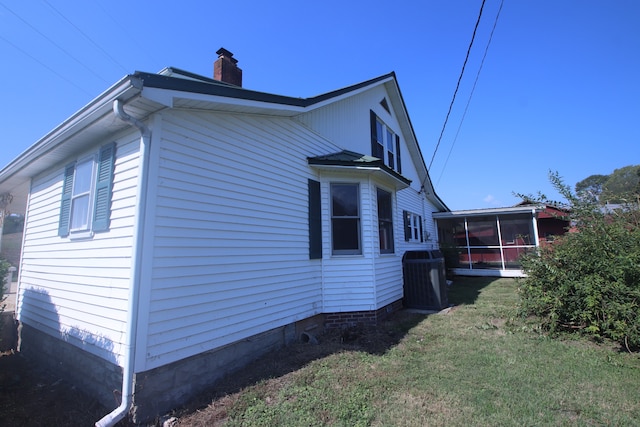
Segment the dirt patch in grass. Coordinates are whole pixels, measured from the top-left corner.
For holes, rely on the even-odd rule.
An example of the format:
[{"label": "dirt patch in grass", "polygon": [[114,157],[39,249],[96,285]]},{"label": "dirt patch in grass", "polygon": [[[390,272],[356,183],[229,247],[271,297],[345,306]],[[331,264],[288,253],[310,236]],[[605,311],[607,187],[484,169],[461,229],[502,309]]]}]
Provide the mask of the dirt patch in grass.
[{"label": "dirt patch in grass", "polygon": [[[211,390],[196,397],[185,407],[177,409],[167,417],[173,417],[171,426],[216,426],[224,423],[237,405],[243,390],[250,386],[260,385],[264,396],[274,395],[290,381],[293,373],[310,362],[343,351],[362,351],[374,354],[383,354],[401,340],[409,329],[424,319],[424,315],[402,311],[395,314],[377,328],[361,326],[331,330],[318,337],[318,343],[296,343],[261,358],[217,383]],[[105,407],[51,372],[40,369],[18,353],[7,352],[0,354],[0,424],[6,423],[13,426],[91,426],[114,408]],[[156,421],[155,425],[161,425],[165,418]],[[118,426],[130,425],[123,421]]]}]

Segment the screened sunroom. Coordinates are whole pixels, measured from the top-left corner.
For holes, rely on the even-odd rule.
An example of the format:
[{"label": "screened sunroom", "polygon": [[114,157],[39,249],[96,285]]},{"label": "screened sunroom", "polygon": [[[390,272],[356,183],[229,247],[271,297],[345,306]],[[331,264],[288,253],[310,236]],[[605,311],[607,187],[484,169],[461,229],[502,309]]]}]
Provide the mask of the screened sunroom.
[{"label": "screened sunroom", "polygon": [[553,236],[563,234],[569,222],[565,219],[566,213],[546,206],[525,205],[505,208],[471,210],[434,213],[433,216],[437,224],[440,246],[445,256],[447,266],[454,274],[464,275],[516,277],[524,275],[521,269],[520,258],[523,254],[535,250],[541,243],[552,240]]}]

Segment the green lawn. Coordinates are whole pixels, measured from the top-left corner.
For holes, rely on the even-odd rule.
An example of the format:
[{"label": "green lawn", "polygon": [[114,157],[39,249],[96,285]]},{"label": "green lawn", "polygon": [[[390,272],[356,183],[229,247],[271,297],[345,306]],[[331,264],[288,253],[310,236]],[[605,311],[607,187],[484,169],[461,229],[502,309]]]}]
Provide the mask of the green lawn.
[{"label": "green lawn", "polygon": [[583,339],[552,339],[541,333],[531,324],[515,318],[517,302],[516,281],[508,279],[459,278],[451,285],[449,300],[457,306],[448,313],[427,316],[403,314],[383,327],[385,333],[397,336],[397,340],[383,351],[370,351],[345,348],[314,360],[284,376],[263,380],[244,389],[235,395],[226,411],[226,426],[314,426],[327,425],[350,426],[587,426],[597,425],[632,426],[640,424],[640,360],[637,354],[628,354],[611,345],[596,345]]}]

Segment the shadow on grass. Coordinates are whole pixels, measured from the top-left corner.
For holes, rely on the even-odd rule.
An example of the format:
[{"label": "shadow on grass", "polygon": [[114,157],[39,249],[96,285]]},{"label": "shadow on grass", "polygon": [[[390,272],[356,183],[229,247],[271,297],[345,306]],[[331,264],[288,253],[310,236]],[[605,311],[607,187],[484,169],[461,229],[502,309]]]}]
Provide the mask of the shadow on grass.
[{"label": "shadow on grass", "polygon": [[206,392],[199,395],[187,405],[175,412],[181,420],[180,425],[215,425],[226,418],[232,404],[230,395],[240,392],[247,387],[274,382],[277,385],[265,385],[265,387],[275,387],[279,384],[287,381],[287,375],[300,369],[316,360],[343,352],[364,352],[375,355],[383,355],[402,340],[410,330],[426,318],[426,314],[400,310],[381,322],[376,327],[360,325],[354,327],[329,329],[317,338],[317,343],[308,343],[296,342],[260,358],[237,371],[227,375]]},{"label": "shadow on grass", "polygon": [[448,288],[448,299],[450,304],[457,305],[467,305],[474,304],[483,289],[493,282],[499,279],[499,277],[482,277],[460,276],[454,276],[452,283]]}]

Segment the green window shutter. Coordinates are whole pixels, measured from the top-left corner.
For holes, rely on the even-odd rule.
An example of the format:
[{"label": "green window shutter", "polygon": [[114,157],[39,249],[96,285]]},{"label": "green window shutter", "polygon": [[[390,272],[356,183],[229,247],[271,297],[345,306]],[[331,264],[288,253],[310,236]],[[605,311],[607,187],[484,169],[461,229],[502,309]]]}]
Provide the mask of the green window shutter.
[{"label": "green window shutter", "polygon": [[322,259],[322,238],[321,215],[321,205],[320,182],[309,179],[308,182],[309,210],[309,259]]},{"label": "green window shutter", "polygon": [[423,229],[422,218],[420,215],[418,218],[419,224],[420,242],[424,242],[424,236]]},{"label": "green window shutter", "polygon": [[396,147],[396,156],[397,166],[396,170],[400,175],[402,172],[401,162],[400,143],[400,139],[398,135],[396,135],[396,139],[395,143]]},{"label": "green window shutter", "polygon": [[384,160],[384,155],[383,148],[378,142],[376,137],[377,135],[377,117],[375,113],[370,109],[370,114],[371,148],[371,155]]},{"label": "green window shutter", "polygon": [[93,215],[93,231],[105,231],[109,229],[111,201],[113,180],[113,174],[116,144],[111,143],[101,147],[99,152],[97,176],[96,180],[95,199]]},{"label": "green window shutter", "polygon": [[68,237],[70,225],[71,203],[75,163],[66,166],[64,173],[62,192],[61,204],[59,222],[58,235],[62,237]]},{"label": "green window shutter", "polygon": [[403,211],[404,227],[404,237],[405,241],[409,241],[411,238],[412,233],[411,226],[411,213],[405,210]]}]

